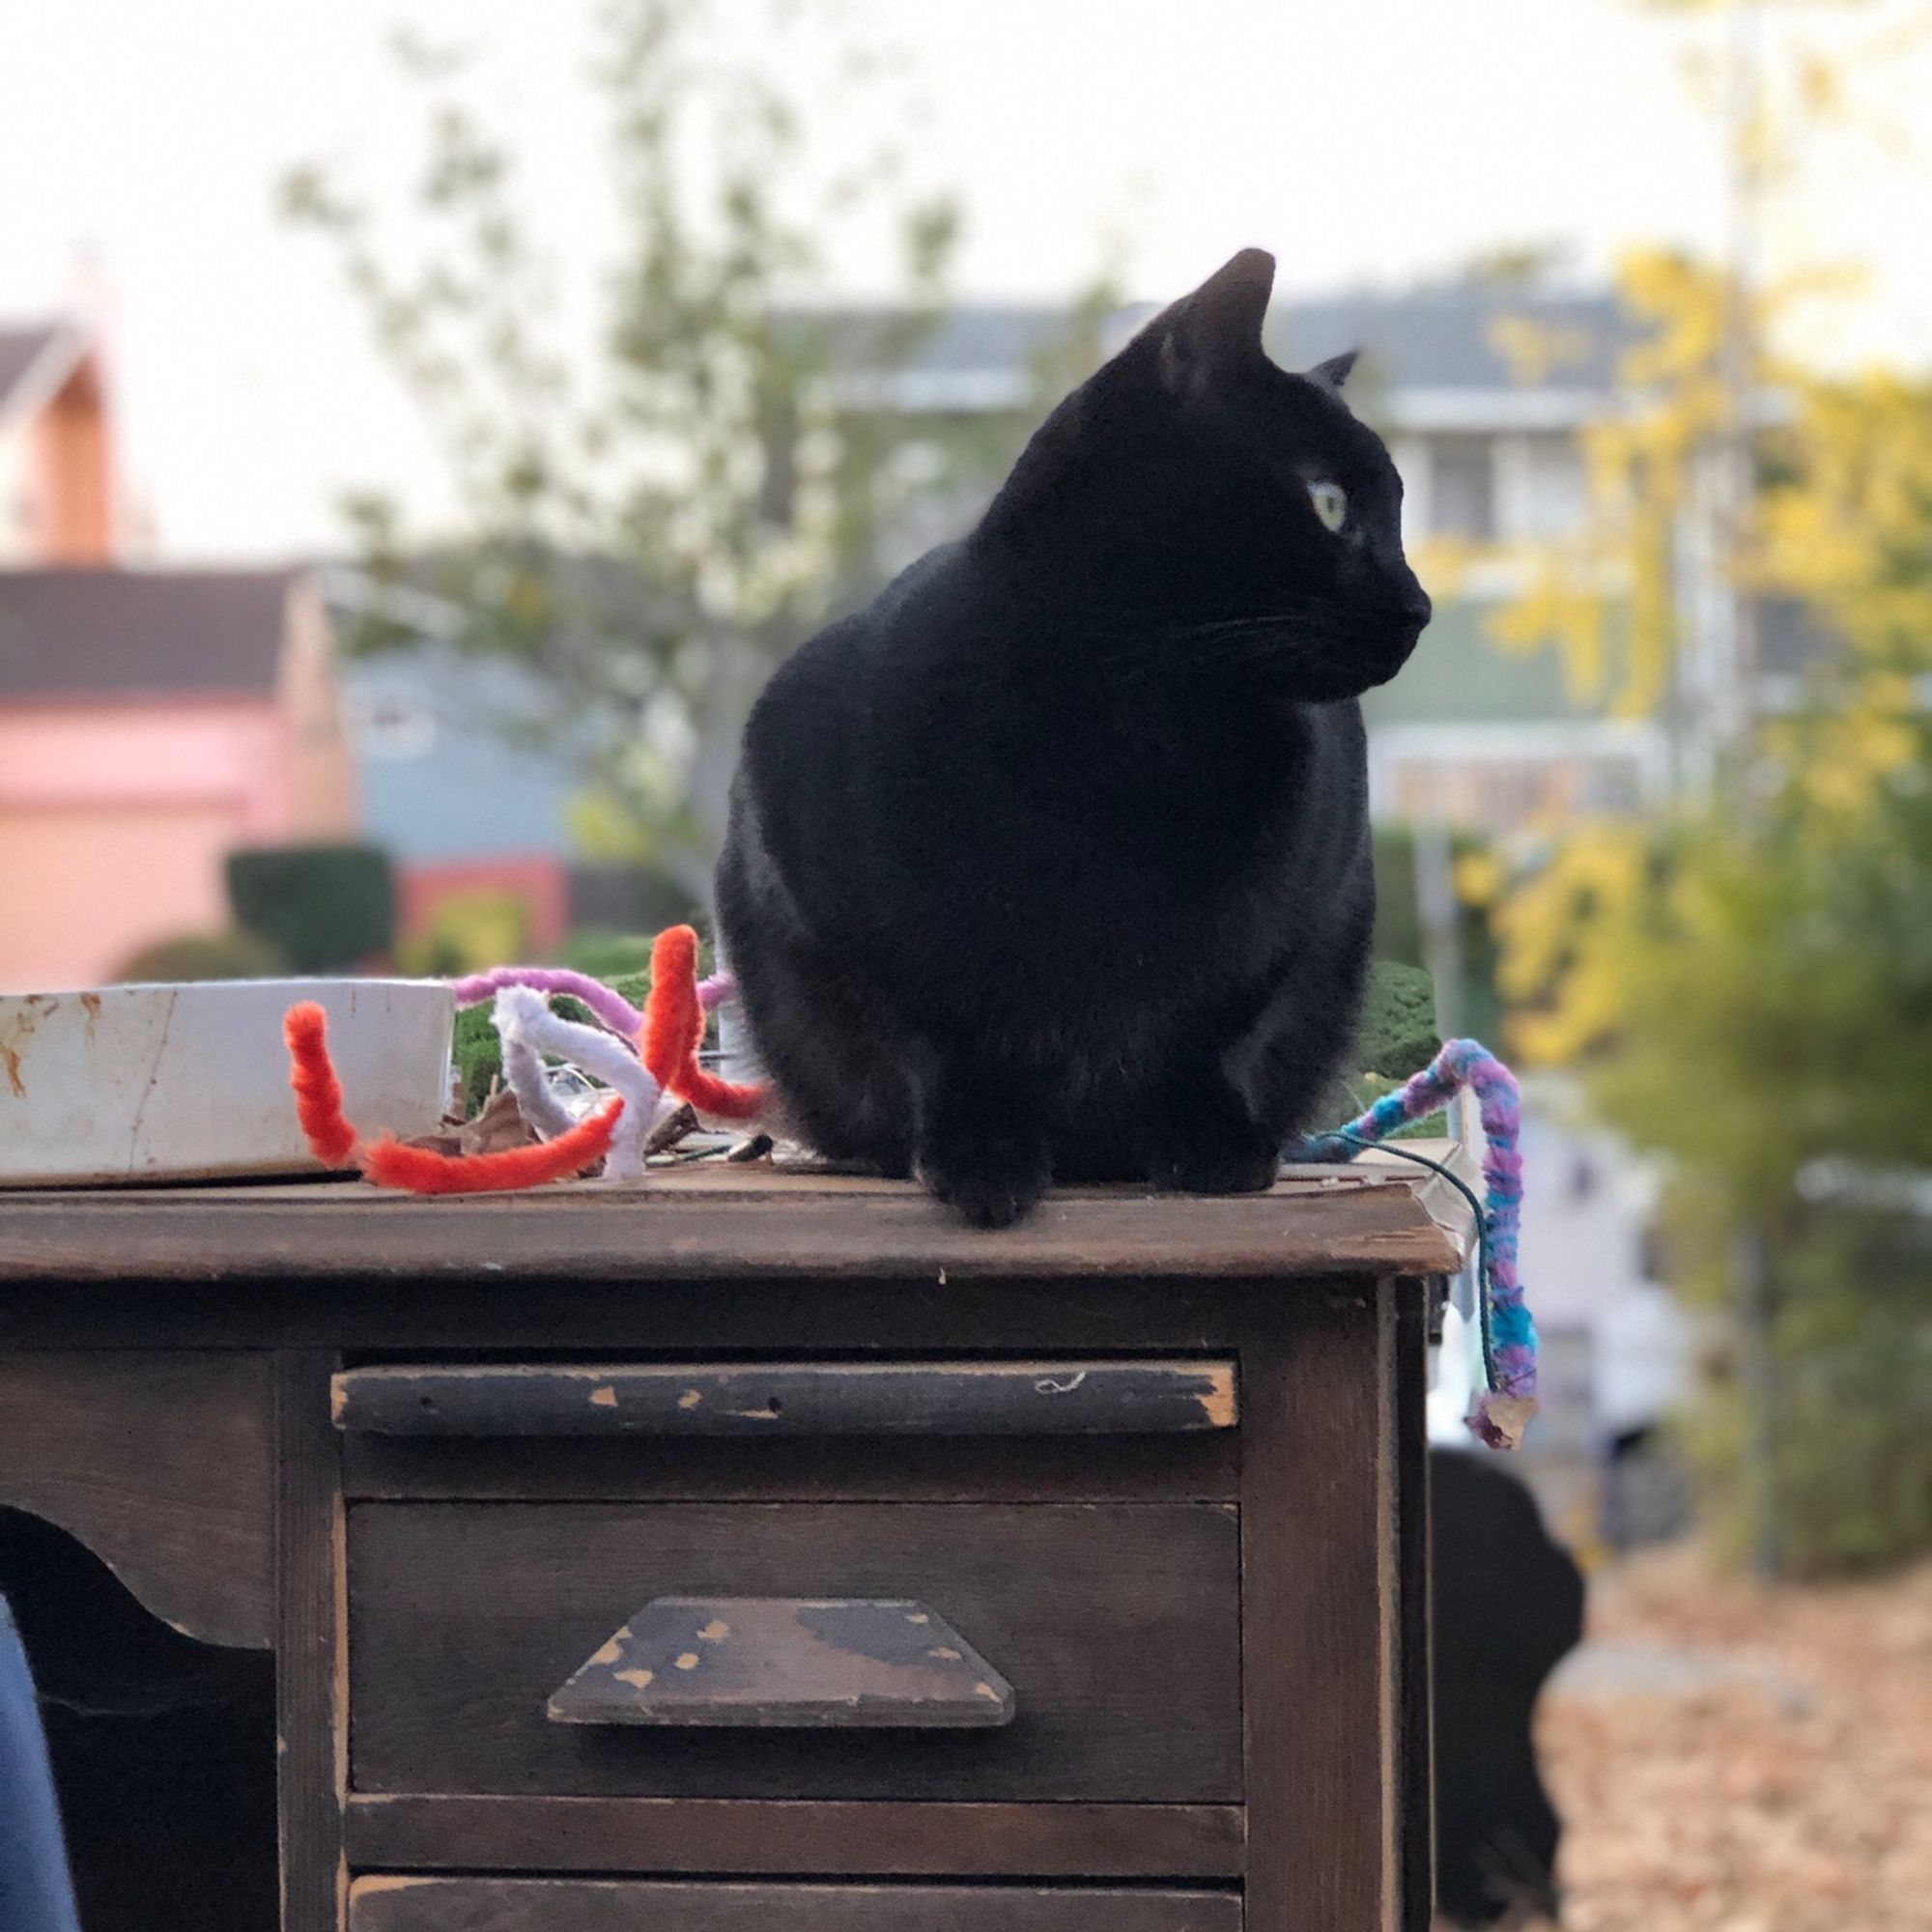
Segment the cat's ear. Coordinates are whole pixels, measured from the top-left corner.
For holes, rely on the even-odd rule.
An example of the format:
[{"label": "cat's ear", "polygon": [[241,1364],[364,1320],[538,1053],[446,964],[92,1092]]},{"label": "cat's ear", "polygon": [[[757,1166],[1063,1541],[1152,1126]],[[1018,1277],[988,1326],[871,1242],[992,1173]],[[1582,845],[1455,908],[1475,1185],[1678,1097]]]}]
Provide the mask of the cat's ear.
[{"label": "cat's ear", "polygon": [[1267,251],[1252,248],[1240,251],[1203,285],[1169,310],[1161,350],[1161,371],[1167,386],[1179,393],[1202,387],[1216,369],[1262,354],[1262,332],[1272,288],[1275,262]]},{"label": "cat's ear", "polygon": [[1352,350],[1328,359],[1307,371],[1307,378],[1339,397],[1350,374],[1357,361],[1360,351]]}]

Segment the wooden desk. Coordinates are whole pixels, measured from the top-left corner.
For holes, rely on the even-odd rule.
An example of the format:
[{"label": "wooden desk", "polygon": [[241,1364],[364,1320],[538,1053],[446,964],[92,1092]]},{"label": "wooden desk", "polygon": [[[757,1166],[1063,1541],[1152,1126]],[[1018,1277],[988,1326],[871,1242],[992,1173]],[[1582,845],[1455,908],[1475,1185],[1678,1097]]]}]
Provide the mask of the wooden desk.
[{"label": "wooden desk", "polygon": [[[1429,1914],[1424,1369],[1431,1286],[1461,1266],[1467,1234],[1453,1197],[1369,1163],[1231,1201],[1058,1192],[1016,1230],[973,1233],[906,1185],[715,1166],[656,1174],[643,1186],[427,1203],[347,1184],[0,1195],[0,1501],[52,1520],[93,1549],[155,1615],[207,1643],[274,1650],[286,1932],[1423,1932]],[[941,1618],[956,1640],[916,1652],[835,1619]],[[660,1599],[753,1600],[737,1634],[714,1605],[684,1651]]]}]

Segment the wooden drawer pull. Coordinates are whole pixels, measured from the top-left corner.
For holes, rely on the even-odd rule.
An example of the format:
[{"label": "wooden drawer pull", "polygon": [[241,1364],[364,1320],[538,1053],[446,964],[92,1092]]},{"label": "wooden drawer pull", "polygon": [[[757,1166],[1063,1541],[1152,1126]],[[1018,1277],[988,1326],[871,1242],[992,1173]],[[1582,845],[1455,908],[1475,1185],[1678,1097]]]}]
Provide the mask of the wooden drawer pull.
[{"label": "wooden drawer pull", "polygon": [[1016,1703],[1011,1686],[939,1615],[913,1600],[669,1597],[653,1600],[605,1642],[549,1699],[548,1715],[558,1723],[710,1727],[825,1727],[990,1728],[1011,1722]]},{"label": "wooden drawer pull", "polygon": [[1236,1418],[1235,1369],[1231,1362],[1077,1360],[1018,1362],[520,1365],[401,1365],[352,1369],[333,1378],[333,1414],[341,1431],[389,1436],[1027,1435],[1079,1434],[1176,1434],[1234,1428]]}]

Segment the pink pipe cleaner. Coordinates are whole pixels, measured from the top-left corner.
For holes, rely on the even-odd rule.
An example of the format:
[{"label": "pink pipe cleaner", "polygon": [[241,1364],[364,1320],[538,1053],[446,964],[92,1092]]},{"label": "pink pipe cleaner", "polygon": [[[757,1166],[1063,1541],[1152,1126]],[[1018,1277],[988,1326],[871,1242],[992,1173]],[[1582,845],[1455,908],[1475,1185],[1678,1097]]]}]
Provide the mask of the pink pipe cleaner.
[{"label": "pink pipe cleaner", "polygon": [[504,967],[454,980],[451,985],[459,1007],[479,1005],[505,987],[522,986],[548,994],[563,994],[575,997],[626,1038],[635,1039],[643,1028],[645,1015],[613,990],[586,975],[567,969],[535,967]]}]

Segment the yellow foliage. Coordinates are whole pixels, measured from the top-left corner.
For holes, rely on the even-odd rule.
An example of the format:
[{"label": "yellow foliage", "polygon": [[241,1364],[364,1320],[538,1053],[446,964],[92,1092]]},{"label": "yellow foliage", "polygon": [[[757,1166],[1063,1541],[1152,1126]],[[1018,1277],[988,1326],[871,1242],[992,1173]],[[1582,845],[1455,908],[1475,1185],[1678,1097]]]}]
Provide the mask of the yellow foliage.
[{"label": "yellow foliage", "polygon": [[[1761,592],[1801,600],[1843,646],[1805,706],[1762,727],[1756,751],[1761,780],[1771,785],[1800,848],[1825,857],[1865,837],[1879,794],[1917,783],[1925,748],[1923,680],[1932,673],[1932,385],[1880,374],[1846,383],[1790,382],[1791,416],[1766,448],[1769,482],[1759,496],[1754,577]],[[1610,1041],[1626,1015],[1628,991],[1654,978],[1657,961],[1640,942],[1646,882],[1646,835],[1632,827],[1593,826],[1572,836],[1542,869],[1508,895],[1496,917],[1500,991],[1518,1009],[1513,1037],[1526,1060],[1569,1060]],[[1555,567],[1497,621],[1505,637],[1564,637],[1572,663],[1601,667],[1599,634],[1590,629],[1610,600]],[[1664,612],[1643,603],[1644,572],[1635,569],[1627,623],[1633,638],[1664,636]],[[1658,480],[1650,463],[1676,432],[1650,423],[1648,452],[1617,471],[1635,490]],[[1687,885],[1668,895],[1674,929],[1693,940],[1708,910]],[[1668,661],[1632,651],[1622,668],[1626,696],[1643,664]]]},{"label": "yellow foliage", "polygon": [[1528,316],[1503,315],[1492,320],[1487,331],[1490,345],[1507,362],[1515,382],[1535,384],[1545,383],[1556,370],[1588,360],[1592,340],[1583,330],[1561,328]]},{"label": "yellow foliage", "polygon": [[1879,373],[1847,383],[1806,384],[1781,451],[1786,472],[1765,495],[1760,508],[1767,586],[1805,600],[1847,641],[1864,668],[1879,669],[1932,662],[1932,386]]},{"label": "yellow foliage", "polygon": [[[1796,792],[1813,838],[1846,838],[1879,786],[1898,782],[1921,755],[1919,678],[1932,670],[1932,386],[1883,374],[1832,384],[1763,366],[1756,376],[1789,403],[1785,422],[1761,438],[1763,484],[1753,510],[1749,579],[1760,595],[1798,599],[1845,645],[1846,659],[1813,705],[1763,727],[1757,751],[1769,778]],[[1679,642],[1678,545],[1707,461],[1732,432],[1720,372],[1728,288],[1720,275],[1675,256],[1647,252],[1626,260],[1619,280],[1625,305],[1650,328],[1620,368],[1621,410],[1581,433],[1591,508],[1582,531],[1537,562],[1521,594],[1491,614],[1490,632],[1505,649],[1557,648],[1573,693],[1625,718],[1654,715],[1671,689]],[[1597,827],[1574,836],[1544,869],[1508,898],[1497,919],[1500,990],[1520,1008],[1515,1040],[1527,1059],[1569,1059],[1607,1040],[1620,1023],[1619,975],[1641,975],[1645,964],[1618,935],[1644,887],[1640,848],[1630,835]],[[1788,283],[1762,298],[1768,308],[1808,292]]]},{"label": "yellow foliage", "polygon": [[1511,1038],[1515,1052],[1527,1064],[1560,1064],[1576,1060],[1614,1036],[1626,1010],[1622,949],[1604,940],[1630,927],[1646,884],[1647,841],[1641,829],[1605,821],[1583,828],[1562,842],[1546,866],[1522,882],[1494,914],[1494,929],[1500,948],[1497,989],[1511,1009]]},{"label": "yellow foliage", "polygon": [[1583,702],[1607,696],[1608,640],[1612,601],[1603,582],[1593,582],[1563,557],[1545,555],[1532,560],[1529,583],[1516,598],[1489,609],[1484,620],[1487,635],[1503,649],[1524,653],[1553,646],[1559,651],[1567,687],[1573,698]]},{"label": "yellow foliage", "polygon": [[1766,589],[1802,600],[1844,646],[1845,656],[1816,706],[1768,731],[1765,750],[1828,822],[1852,814],[1920,757],[1918,679],[1932,668],[1932,385],[1877,373],[1850,382],[1806,384],[1777,449],[1779,474],[1760,499],[1761,579]]},{"label": "yellow foliage", "polygon": [[1462,905],[1474,909],[1492,907],[1501,899],[1508,882],[1507,868],[1499,856],[1488,846],[1466,850],[1455,858],[1452,868],[1452,880],[1456,896]]},{"label": "yellow foliage", "polygon": [[[1529,556],[1526,588],[1488,617],[1490,636],[1507,651],[1557,650],[1574,698],[1603,704],[1613,718],[1637,719],[1653,715],[1668,696],[1679,646],[1679,537],[1701,473],[1731,427],[1721,367],[1729,290],[1723,275],[1675,253],[1651,249],[1627,255],[1617,273],[1621,302],[1641,331],[1619,362],[1617,409],[1579,432],[1589,511],[1577,536]],[[1528,355],[1526,344],[1512,337],[1519,356]]]}]

